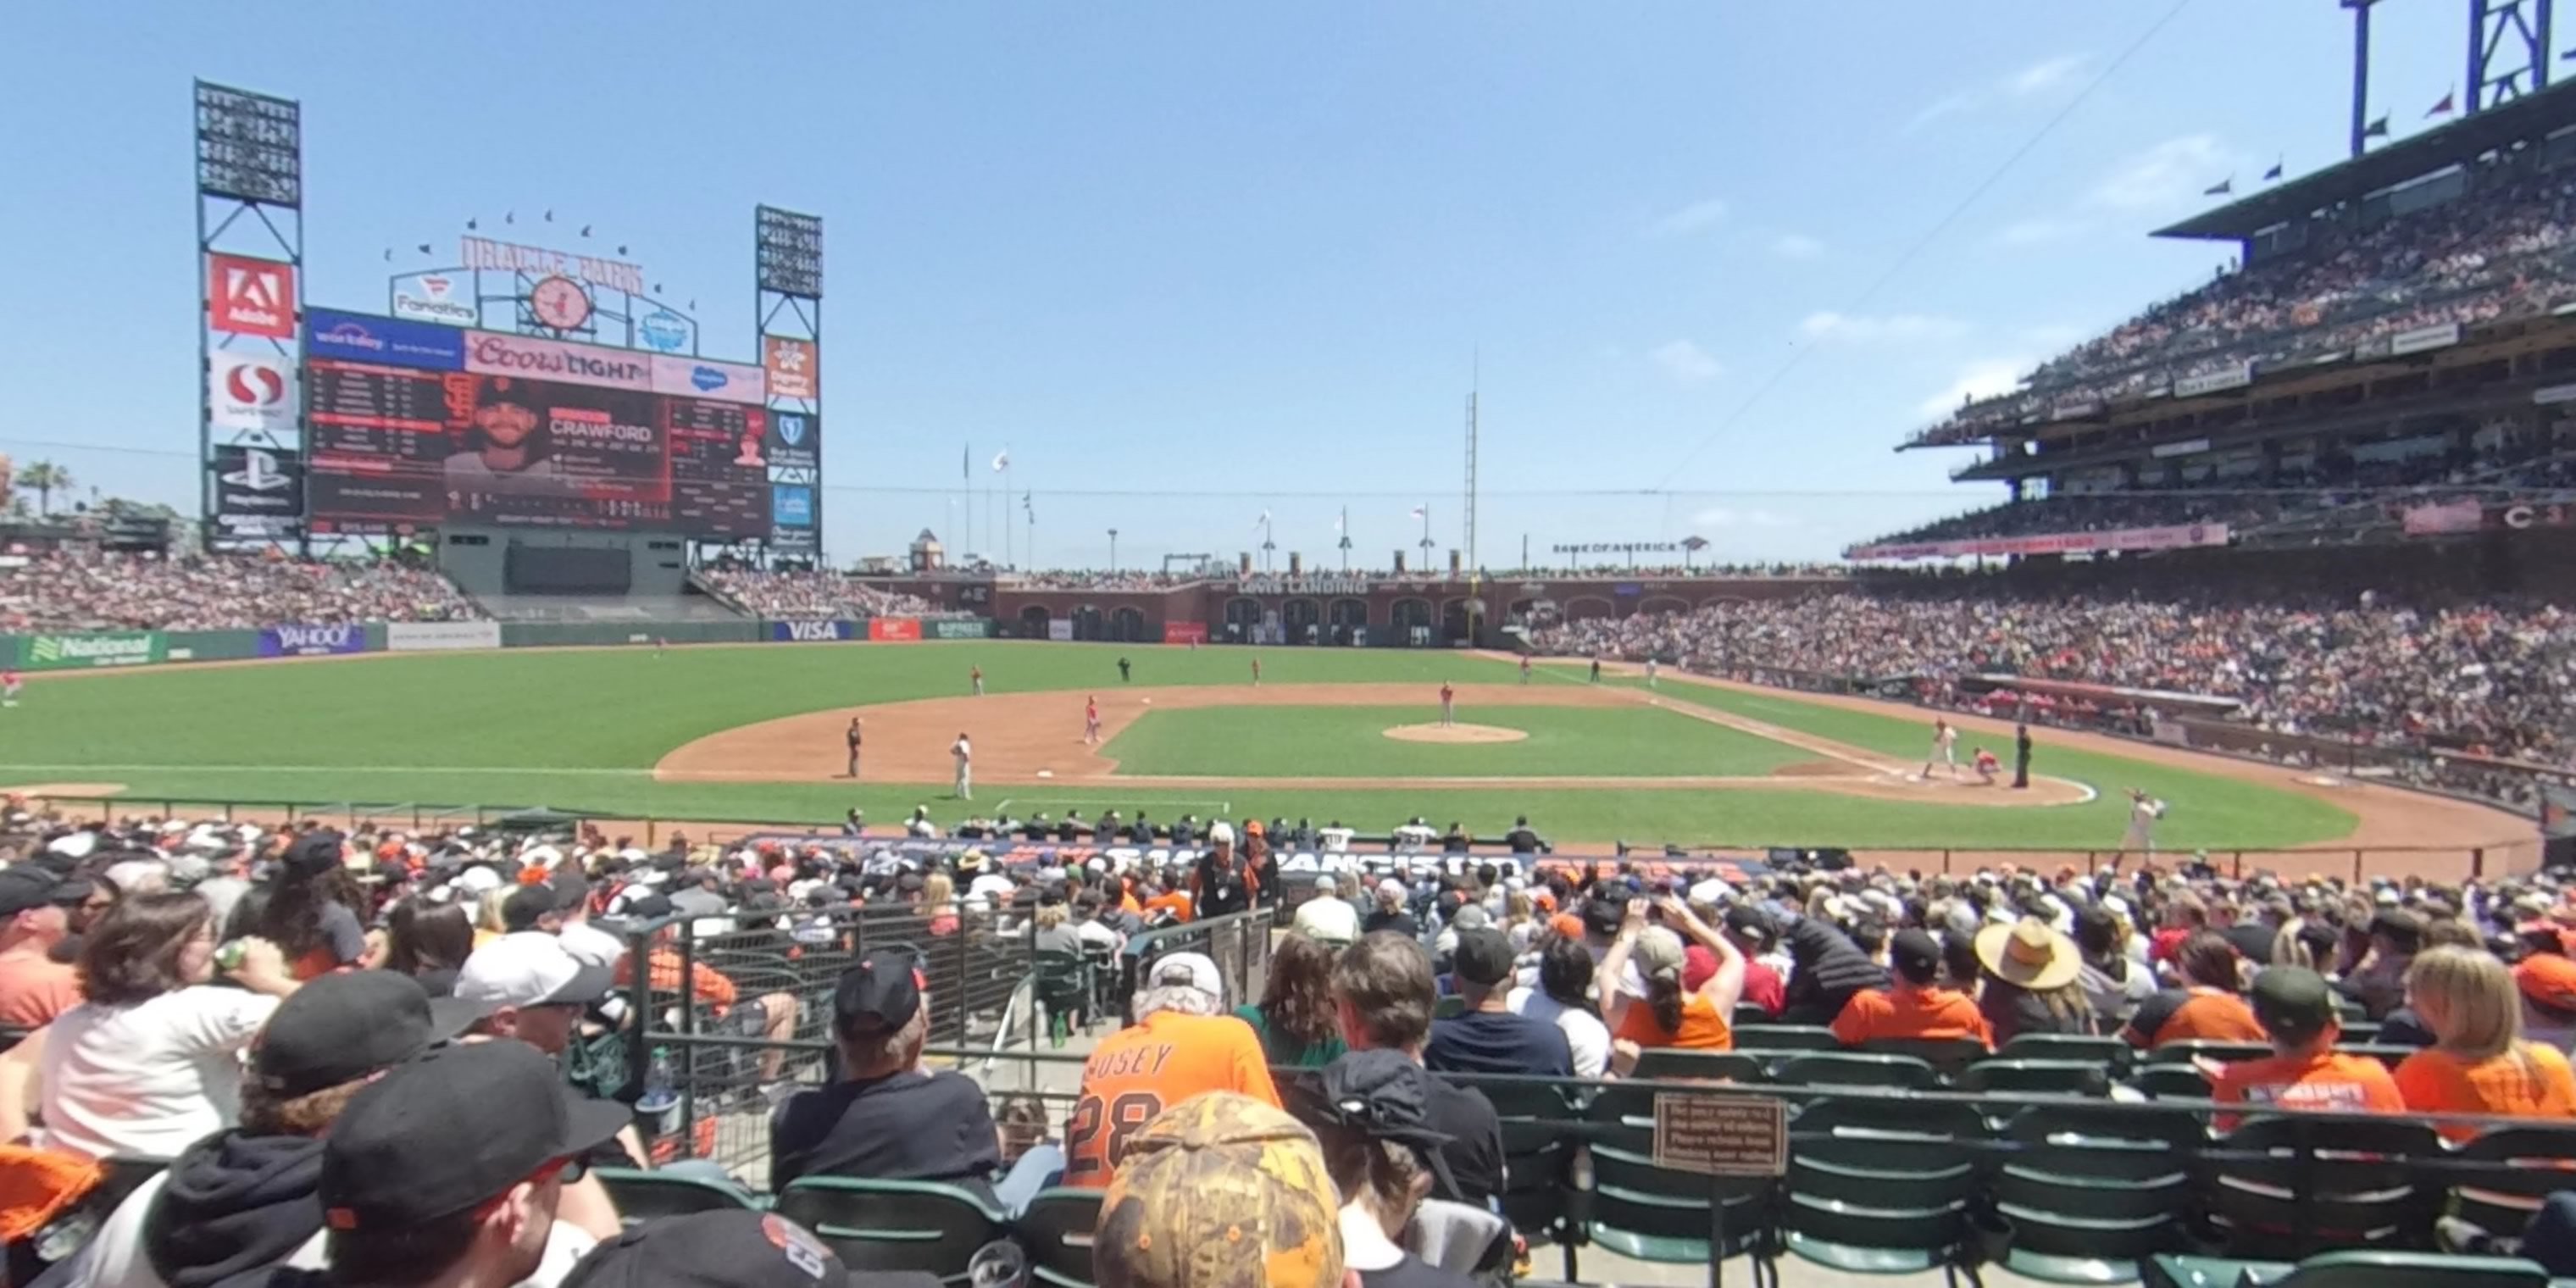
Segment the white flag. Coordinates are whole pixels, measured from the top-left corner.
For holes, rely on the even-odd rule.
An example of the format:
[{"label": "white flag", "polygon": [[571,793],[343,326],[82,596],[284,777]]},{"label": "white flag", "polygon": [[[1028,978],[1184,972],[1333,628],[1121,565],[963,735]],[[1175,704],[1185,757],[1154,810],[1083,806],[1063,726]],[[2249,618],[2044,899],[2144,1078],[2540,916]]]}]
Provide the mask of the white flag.
[{"label": "white flag", "polygon": [[991,469],[997,472],[1005,470],[1009,463],[1009,455],[1006,448],[996,455],[992,462]]},{"label": "white flag", "polygon": [[1265,509],[1251,527],[1257,530],[1270,522],[1272,517],[1271,512]]},{"label": "white flag", "polygon": [[1411,509],[1410,516],[1414,519],[1422,519],[1426,517],[1427,513],[1427,507],[1422,506],[1418,506]]}]

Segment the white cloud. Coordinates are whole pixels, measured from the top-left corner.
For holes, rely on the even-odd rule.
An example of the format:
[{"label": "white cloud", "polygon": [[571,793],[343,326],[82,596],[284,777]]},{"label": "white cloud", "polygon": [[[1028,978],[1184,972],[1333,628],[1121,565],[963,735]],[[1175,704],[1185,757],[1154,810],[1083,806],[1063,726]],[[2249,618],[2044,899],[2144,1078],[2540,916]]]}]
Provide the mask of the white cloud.
[{"label": "white cloud", "polygon": [[1714,506],[1695,512],[1692,517],[1693,526],[1700,528],[1718,529],[1735,528],[1786,528],[1798,526],[1797,520],[1763,508],[1738,509],[1724,506]]},{"label": "white cloud", "polygon": [[1713,378],[1722,373],[1722,365],[1693,342],[1686,339],[1676,339],[1648,351],[1647,356],[1679,384],[1696,384]]},{"label": "white cloud", "polygon": [[2027,246],[2066,239],[2083,232],[2084,226],[2080,221],[2042,216],[2017,220],[1998,231],[1992,239],[1995,244],[2006,246]]},{"label": "white cloud", "polygon": [[1781,259],[1802,260],[1818,258],[1823,254],[1825,248],[1822,242],[1812,237],[1796,233],[1789,233],[1781,236],[1774,241],[1771,248],[1773,254]]},{"label": "white cloud", "polygon": [[2017,97],[2028,97],[2048,92],[2068,83],[2089,61],[2086,55],[2067,55],[2047,59],[2032,65],[2007,78],[2004,84],[2007,91]]},{"label": "white cloud", "polygon": [[1951,385],[1918,405],[1917,414],[1929,419],[1948,415],[1969,400],[1990,397],[2011,391],[2019,386],[2024,375],[2036,364],[2028,357],[2015,356],[1979,360],[1968,364]]},{"label": "white cloud", "polygon": [[1948,94],[1921,108],[1900,127],[1899,135],[1909,135],[1945,118],[1981,109],[1996,102],[2038,97],[2060,89],[2074,81],[2090,62],[2090,55],[2074,54],[2044,59],[1991,82]]},{"label": "white cloud", "polygon": [[2243,167],[2244,159],[2207,133],[2170,138],[2123,160],[2094,185],[2086,200],[2095,206],[2122,211],[2143,211],[2171,207],[2200,197],[2203,191]]},{"label": "white cloud", "polygon": [[1971,328],[1964,320],[1936,315],[1898,314],[1876,317],[1846,315],[1831,311],[1819,311],[1805,317],[1797,328],[1802,336],[1813,341],[1863,344],[1883,342],[1906,343],[1953,339],[1967,333]]},{"label": "white cloud", "polygon": [[1648,234],[1662,237],[1681,236],[1704,230],[1722,221],[1728,213],[1728,202],[1718,198],[1708,198],[1686,205],[1655,220],[1648,227]]}]

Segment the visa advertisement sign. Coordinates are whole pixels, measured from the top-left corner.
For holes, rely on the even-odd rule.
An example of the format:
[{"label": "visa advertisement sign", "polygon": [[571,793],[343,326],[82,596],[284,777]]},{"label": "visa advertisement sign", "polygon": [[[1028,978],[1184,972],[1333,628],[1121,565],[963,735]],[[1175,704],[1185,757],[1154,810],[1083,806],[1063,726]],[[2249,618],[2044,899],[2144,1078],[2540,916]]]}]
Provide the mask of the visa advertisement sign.
[{"label": "visa advertisement sign", "polygon": [[769,623],[771,639],[776,642],[834,642],[856,638],[855,623],[845,620],[774,620]]},{"label": "visa advertisement sign", "polygon": [[307,325],[305,352],[309,358],[326,358],[385,365],[452,371],[465,369],[466,333],[458,329],[419,322],[314,308],[305,310]]},{"label": "visa advertisement sign", "polygon": [[260,632],[259,652],[262,657],[290,657],[361,653],[367,651],[366,631],[363,626],[349,624],[327,625],[288,624],[265,629]]}]

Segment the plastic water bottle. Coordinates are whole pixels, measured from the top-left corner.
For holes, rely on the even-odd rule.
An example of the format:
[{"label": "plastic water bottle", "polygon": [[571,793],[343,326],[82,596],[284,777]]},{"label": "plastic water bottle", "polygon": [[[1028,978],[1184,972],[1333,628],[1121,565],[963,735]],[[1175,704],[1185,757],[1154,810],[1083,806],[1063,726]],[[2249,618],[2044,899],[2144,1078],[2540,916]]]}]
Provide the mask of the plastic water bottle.
[{"label": "plastic water bottle", "polygon": [[[635,1107],[640,1114],[669,1116],[678,1108],[679,1100],[668,1048],[656,1047],[652,1051],[642,1095]],[[665,1121],[661,1130],[670,1130],[673,1125]]]}]

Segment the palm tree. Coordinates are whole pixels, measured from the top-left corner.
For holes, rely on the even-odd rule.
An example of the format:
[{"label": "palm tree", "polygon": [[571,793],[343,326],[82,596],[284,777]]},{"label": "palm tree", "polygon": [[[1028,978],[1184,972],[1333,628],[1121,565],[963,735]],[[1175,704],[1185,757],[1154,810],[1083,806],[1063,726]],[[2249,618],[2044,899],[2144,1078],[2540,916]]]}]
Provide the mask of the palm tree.
[{"label": "palm tree", "polygon": [[38,512],[40,517],[50,514],[50,493],[57,489],[70,489],[74,484],[73,475],[65,468],[47,461],[36,461],[28,464],[19,473],[15,484],[17,488],[35,491],[39,497]]}]

